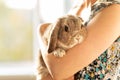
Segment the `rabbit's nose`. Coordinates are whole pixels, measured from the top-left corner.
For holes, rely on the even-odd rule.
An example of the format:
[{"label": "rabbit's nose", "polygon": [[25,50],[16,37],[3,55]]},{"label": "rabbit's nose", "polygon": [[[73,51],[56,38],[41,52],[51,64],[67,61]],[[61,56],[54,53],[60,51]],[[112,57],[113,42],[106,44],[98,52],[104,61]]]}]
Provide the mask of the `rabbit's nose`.
[{"label": "rabbit's nose", "polygon": [[79,35],[75,35],[77,36],[75,37],[79,44],[80,43],[83,41],[83,36],[82,36],[78,34]]}]

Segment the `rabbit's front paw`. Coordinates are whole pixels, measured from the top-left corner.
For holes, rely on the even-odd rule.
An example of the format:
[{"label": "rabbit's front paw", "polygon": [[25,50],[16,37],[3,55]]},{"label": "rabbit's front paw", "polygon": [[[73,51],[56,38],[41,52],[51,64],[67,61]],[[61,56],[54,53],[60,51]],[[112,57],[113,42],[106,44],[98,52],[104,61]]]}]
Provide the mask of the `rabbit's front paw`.
[{"label": "rabbit's front paw", "polygon": [[53,50],[53,54],[57,57],[62,57],[66,54],[65,50],[64,50],[60,48],[56,49],[54,52]]}]

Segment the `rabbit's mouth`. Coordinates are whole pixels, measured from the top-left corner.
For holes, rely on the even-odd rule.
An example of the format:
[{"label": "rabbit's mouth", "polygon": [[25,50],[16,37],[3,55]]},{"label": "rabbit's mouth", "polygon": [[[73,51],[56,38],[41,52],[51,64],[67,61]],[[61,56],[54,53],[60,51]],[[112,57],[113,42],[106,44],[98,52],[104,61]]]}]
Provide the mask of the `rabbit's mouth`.
[{"label": "rabbit's mouth", "polygon": [[80,34],[76,34],[71,40],[69,44],[69,47],[72,47],[79,43],[81,43],[84,39],[84,37]]},{"label": "rabbit's mouth", "polygon": [[84,39],[82,35],[81,34],[77,34],[74,38],[73,40],[75,41],[73,42],[80,43],[84,40],[82,39]]}]

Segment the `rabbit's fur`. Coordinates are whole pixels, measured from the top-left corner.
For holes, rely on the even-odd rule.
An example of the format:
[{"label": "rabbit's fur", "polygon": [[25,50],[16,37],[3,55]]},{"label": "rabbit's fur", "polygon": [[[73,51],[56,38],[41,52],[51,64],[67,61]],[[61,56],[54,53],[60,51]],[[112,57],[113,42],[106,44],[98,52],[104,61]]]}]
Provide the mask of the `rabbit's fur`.
[{"label": "rabbit's fur", "polygon": [[[83,20],[77,16],[69,15],[65,15],[67,16],[64,16],[60,18],[58,18],[56,22],[52,24],[49,24],[49,26],[44,26],[39,29],[41,29],[40,32],[42,39],[45,45],[47,45],[47,51],[48,53],[52,53],[54,56],[59,57],[63,57],[66,53],[66,51],[70,48],[71,48],[77,44],[82,42],[86,37],[87,35],[87,31],[85,27],[83,27]],[[38,66],[38,67],[39,76],[40,74],[42,79],[46,73],[47,75],[47,69],[45,63],[44,65],[44,61],[42,57],[43,56],[40,56],[40,60],[39,58],[41,65],[42,66]]]}]

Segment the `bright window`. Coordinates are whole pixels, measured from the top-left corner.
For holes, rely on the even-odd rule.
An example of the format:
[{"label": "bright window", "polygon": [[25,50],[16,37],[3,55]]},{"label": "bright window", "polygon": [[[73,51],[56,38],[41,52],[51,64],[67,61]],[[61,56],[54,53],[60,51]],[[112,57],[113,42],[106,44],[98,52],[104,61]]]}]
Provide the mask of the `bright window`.
[{"label": "bright window", "polygon": [[[34,72],[34,46],[33,48],[34,42],[34,38],[33,34],[34,30],[34,23],[33,19],[34,15],[33,13],[36,5],[36,1],[38,0],[0,0],[0,80],[1,80],[1,76],[4,77],[4,75],[32,75],[34,74],[33,70]],[[7,79],[9,80],[9,78]],[[5,80],[7,80],[6,78]]]},{"label": "bright window", "polygon": [[[33,58],[33,37],[32,33],[33,23],[32,16],[33,18],[32,12],[32,8],[34,8],[34,4],[32,4],[33,0],[0,0],[0,62],[6,62],[10,61],[8,62],[19,61],[31,61]],[[18,4],[19,2],[19,6]]]},{"label": "bright window", "polygon": [[64,2],[66,1],[62,0],[40,0],[39,3],[39,8],[40,14],[39,14],[41,17],[43,21],[47,22],[51,22],[55,20],[57,18],[63,15],[64,13]]}]

